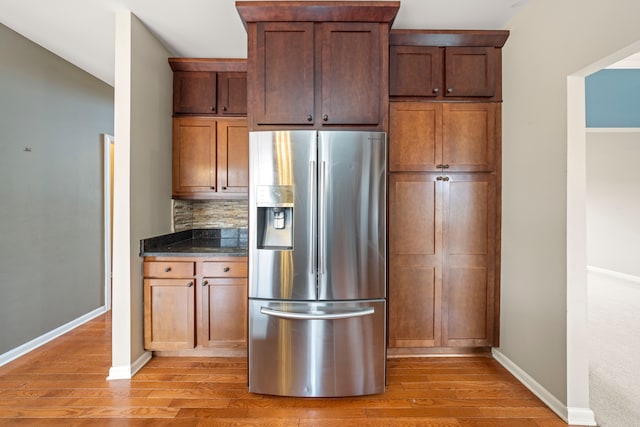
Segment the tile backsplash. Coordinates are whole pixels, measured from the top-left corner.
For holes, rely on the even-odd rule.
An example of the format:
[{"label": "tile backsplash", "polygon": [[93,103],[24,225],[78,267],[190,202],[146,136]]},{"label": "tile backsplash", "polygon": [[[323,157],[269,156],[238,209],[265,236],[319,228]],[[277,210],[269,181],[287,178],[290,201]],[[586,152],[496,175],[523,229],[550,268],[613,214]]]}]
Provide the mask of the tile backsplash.
[{"label": "tile backsplash", "polygon": [[248,200],[173,200],[173,218],[174,228],[175,232],[192,229],[221,228],[247,228],[248,224]]}]

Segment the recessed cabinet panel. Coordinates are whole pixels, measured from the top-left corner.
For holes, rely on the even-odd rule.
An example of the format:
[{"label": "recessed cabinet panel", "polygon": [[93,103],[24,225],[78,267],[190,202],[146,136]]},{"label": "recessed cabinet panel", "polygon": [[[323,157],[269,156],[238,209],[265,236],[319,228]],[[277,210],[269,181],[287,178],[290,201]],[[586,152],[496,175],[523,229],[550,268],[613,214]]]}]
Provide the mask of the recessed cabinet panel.
[{"label": "recessed cabinet panel", "polygon": [[291,23],[266,22],[257,24],[257,46],[256,57],[257,69],[254,78],[257,82],[255,97],[256,102],[252,107],[257,124],[292,124],[312,125],[315,113],[314,108],[314,26],[311,22]]},{"label": "recessed cabinet panel", "polygon": [[490,188],[491,183],[487,181],[455,181],[449,183],[449,195],[448,206],[449,220],[447,230],[447,241],[448,255],[487,255],[489,248],[489,229],[490,225],[489,212],[491,211],[489,198],[493,202],[494,197]]},{"label": "recessed cabinet panel", "polygon": [[442,105],[434,103],[406,102],[395,102],[390,104],[389,160],[389,171],[424,171],[431,172],[436,170],[438,164],[442,162]]},{"label": "recessed cabinet panel", "polygon": [[217,94],[216,87],[216,72],[198,71],[200,72],[174,72],[173,105],[174,114],[216,114],[216,98]]},{"label": "recessed cabinet panel", "polygon": [[218,186],[219,193],[242,193],[246,194],[248,191],[248,157],[249,159],[248,148],[249,144],[248,137],[248,129],[246,123],[240,122],[219,121],[217,130],[218,170]]},{"label": "recessed cabinet panel", "polygon": [[495,82],[494,55],[495,48],[491,47],[447,47],[445,53],[445,65],[446,87],[445,96],[460,97],[493,97],[495,93]]},{"label": "recessed cabinet panel", "polygon": [[366,23],[324,23],[320,26],[322,37],[322,124],[378,124],[380,119],[380,91],[381,61],[379,25]]},{"label": "recessed cabinet panel", "polygon": [[490,345],[489,334],[492,329],[488,324],[489,317],[487,301],[489,296],[487,267],[468,267],[464,268],[449,268],[445,296],[446,317],[445,346],[475,346]]},{"label": "recessed cabinet panel", "polygon": [[242,116],[247,114],[247,74],[244,72],[223,72],[218,74],[218,106],[219,114],[233,116],[237,115]]},{"label": "recessed cabinet panel", "polygon": [[390,46],[390,96],[421,97],[435,97],[441,94],[443,79],[442,75],[443,69],[443,49],[438,47],[422,46]]},{"label": "recessed cabinet panel", "polygon": [[443,163],[449,165],[449,169],[453,171],[490,171],[495,168],[496,124],[496,103],[457,103],[455,104],[443,104],[443,132],[442,136],[443,146]]}]

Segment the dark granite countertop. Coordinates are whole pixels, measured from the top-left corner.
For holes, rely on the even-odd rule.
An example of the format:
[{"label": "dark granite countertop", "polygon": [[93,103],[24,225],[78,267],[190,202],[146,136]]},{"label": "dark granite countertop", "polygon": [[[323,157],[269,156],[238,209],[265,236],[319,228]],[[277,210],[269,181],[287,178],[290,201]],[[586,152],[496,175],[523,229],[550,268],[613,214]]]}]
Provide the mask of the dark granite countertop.
[{"label": "dark granite countertop", "polygon": [[154,237],[141,240],[140,245],[140,256],[202,256],[206,257],[217,256],[247,256],[248,235],[246,229],[193,229]]}]

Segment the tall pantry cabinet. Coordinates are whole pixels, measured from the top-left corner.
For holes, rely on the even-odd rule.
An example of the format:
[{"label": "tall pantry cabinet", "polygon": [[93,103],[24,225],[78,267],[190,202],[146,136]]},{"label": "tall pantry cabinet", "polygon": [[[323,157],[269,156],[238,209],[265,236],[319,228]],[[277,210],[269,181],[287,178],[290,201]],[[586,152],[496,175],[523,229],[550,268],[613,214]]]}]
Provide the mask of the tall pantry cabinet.
[{"label": "tall pantry cabinet", "polygon": [[389,354],[393,356],[438,353],[460,353],[484,351],[498,344],[499,332],[500,189],[501,165],[501,49],[508,36],[508,31],[445,31],[393,30],[390,34],[389,202]]}]

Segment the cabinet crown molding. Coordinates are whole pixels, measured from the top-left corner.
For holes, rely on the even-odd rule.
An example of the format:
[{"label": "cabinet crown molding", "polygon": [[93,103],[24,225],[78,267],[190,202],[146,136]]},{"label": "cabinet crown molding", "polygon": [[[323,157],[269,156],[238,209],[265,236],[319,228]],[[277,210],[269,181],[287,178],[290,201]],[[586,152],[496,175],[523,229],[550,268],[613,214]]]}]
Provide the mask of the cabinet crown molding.
[{"label": "cabinet crown molding", "polygon": [[454,47],[454,46],[467,47],[489,47],[502,48],[506,41],[509,35],[509,30],[419,30],[395,29],[390,31],[389,36],[389,45],[419,46]]},{"label": "cabinet crown molding", "polygon": [[168,61],[172,71],[200,71],[223,72],[247,72],[247,60],[242,58],[181,58],[169,57]]},{"label": "cabinet crown molding", "polygon": [[400,1],[261,1],[236,1],[236,6],[246,29],[249,22],[288,22],[292,21],[303,22],[371,22],[388,23],[390,27],[400,7]]}]

